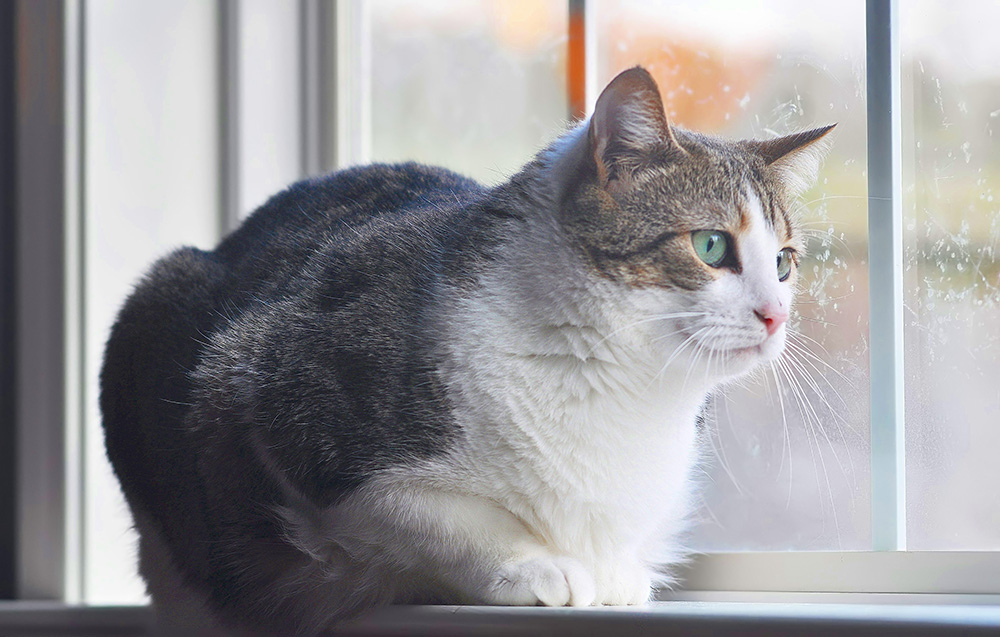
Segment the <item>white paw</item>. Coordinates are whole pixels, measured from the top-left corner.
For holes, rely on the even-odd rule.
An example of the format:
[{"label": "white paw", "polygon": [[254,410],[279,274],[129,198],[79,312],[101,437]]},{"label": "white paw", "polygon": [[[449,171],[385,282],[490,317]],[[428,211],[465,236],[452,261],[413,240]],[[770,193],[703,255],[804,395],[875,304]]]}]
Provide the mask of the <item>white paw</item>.
[{"label": "white paw", "polygon": [[652,586],[650,574],[645,568],[637,566],[629,567],[618,565],[617,567],[606,572],[606,576],[600,578],[596,600],[599,605],[641,605],[647,603],[651,594]]},{"label": "white paw", "polygon": [[498,570],[487,592],[487,603],[502,605],[533,605],[542,604],[548,606],[587,606],[593,603],[595,596],[594,578],[578,560],[568,557],[539,557],[505,565]]}]

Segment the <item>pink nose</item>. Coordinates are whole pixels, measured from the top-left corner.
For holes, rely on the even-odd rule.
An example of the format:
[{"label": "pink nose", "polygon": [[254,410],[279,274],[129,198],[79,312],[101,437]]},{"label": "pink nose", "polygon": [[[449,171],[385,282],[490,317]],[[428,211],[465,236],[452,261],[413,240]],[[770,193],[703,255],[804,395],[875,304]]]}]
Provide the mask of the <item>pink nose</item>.
[{"label": "pink nose", "polygon": [[769,336],[773,335],[789,318],[789,314],[787,309],[779,305],[768,304],[755,311],[755,315],[762,321]]}]

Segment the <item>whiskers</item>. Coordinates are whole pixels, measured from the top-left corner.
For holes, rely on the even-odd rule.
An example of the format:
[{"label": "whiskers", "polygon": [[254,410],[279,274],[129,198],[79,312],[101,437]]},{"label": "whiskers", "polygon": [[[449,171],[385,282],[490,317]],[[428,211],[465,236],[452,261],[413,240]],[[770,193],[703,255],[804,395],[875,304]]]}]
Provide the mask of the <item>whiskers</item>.
[{"label": "whiskers", "polygon": [[[590,347],[588,356],[593,356],[597,353],[597,349],[609,341],[615,336],[633,329],[641,325],[656,322],[675,320],[681,318],[698,318],[707,315],[707,312],[691,311],[683,311],[681,312],[665,313],[637,320],[615,329],[606,335]],[[667,334],[661,335],[652,339],[652,343],[656,343],[670,336],[675,335],[684,330],[676,330]]]},{"label": "whiskers", "polygon": [[[786,507],[791,501],[793,459],[785,399],[789,393],[803,424],[811,460],[816,471],[817,490],[821,493],[825,491],[835,529],[838,546],[842,548],[843,536],[828,458],[832,458],[844,479],[853,491],[857,489],[855,467],[850,448],[858,443],[865,449],[868,441],[852,427],[844,414],[850,407],[830,378],[834,376],[842,381],[849,389],[854,390],[853,384],[846,375],[827,361],[830,356],[821,343],[804,334],[788,331],[784,353],[769,366],[777,389],[783,429],[782,462],[787,448],[789,463],[789,487]],[[812,351],[811,344],[824,352],[825,358]],[[830,423],[837,431],[831,432]],[[855,444],[850,446],[852,435]]]},{"label": "whiskers", "polygon": [[[686,337],[673,351],[667,358],[665,362],[658,371],[644,388],[643,393],[647,391],[663,378],[665,374],[672,364],[692,343],[696,343],[695,350],[689,361],[689,365],[686,377],[690,374],[691,368],[696,364],[704,350],[705,338],[716,326],[709,325],[699,328]],[[654,340],[661,340],[677,332],[675,332]],[[685,385],[682,390],[686,388],[686,380]]]},{"label": "whiskers", "polygon": [[[854,502],[852,495],[858,490],[858,474],[864,472],[858,464],[868,448],[867,432],[857,431],[855,412],[863,404],[853,396],[858,392],[850,366],[842,365],[813,337],[788,330],[783,353],[743,379],[746,392],[759,391],[761,402],[743,402],[751,395],[731,396],[724,392],[716,394],[712,407],[717,413],[717,426],[707,431],[706,451],[714,456],[719,476],[727,476],[726,485],[710,500],[736,498],[745,502],[748,493],[756,501],[771,501],[776,523],[794,524],[800,534],[804,531],[840,548],[853,543],[856,533],[844,514]],[[719,364],[720,354],[705,353],[700,357],[708,373],[714,373]],[[809,519],[816,519],[816,527],[809,527]]]}]

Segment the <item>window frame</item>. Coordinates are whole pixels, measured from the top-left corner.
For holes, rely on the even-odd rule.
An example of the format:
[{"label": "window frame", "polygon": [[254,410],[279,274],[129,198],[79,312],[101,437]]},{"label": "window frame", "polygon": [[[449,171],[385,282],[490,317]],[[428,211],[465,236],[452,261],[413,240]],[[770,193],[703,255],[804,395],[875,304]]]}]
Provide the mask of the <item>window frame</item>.
[{"label": "window frame", "polygon": [[[784,551],[713,552],[696,555],[682,571],[683,592],[694,595],[691,599],[711,599],[711,594],[752,593],[818,593],[855,595],[857,599],[877,599],[877,594],[922,595],[922,604],[928,596],[945,596],[953,602],[961,600],[965,603],[978,599],[1000,604],[1000,587],[996,575],[1000,570],[1000,551],[894,551]],[[668,600],[673,593],[665,590],[660,596]]]},{"label": "window frame", "polygon": [[[7,503],[0,492],[0,507],[12,508],[16,536],[7,541],[0,528],[0,549],[18,557],[13,593],[20,599],[83,600],[82,499],[83,346],[82,303],[86,283],[81,240],[85,214],[82,204],[83,174],[84,0],[18,0],[14,6],[17,53],[34,66],[18,66],[15,118],[16,208],[14,331],[0,334],[6,344],[16,340],[17,353],[13,358],[15,419],[16,503]],[[897,0],[866,0],[868,118],[870,335],[872,470],[872,551],[713,552],[696,556],[684,571],[686,595],[806,593],[903,594],[979,597],[1000,595],[1000,551],[906,551],[902,290],[901,123]],[[368,162],[370,149],[370,41],[365,3],[300,0],[301,34],[301,175]],[[242,212],[238,195],[238,163],[254,142],[238,128],[238,1],[217,0],[220,13],[219,63],[230,81],[222,82],[223,183],[220,187],[220,230],[233,229]],[[589,113],[596,99],[595,0],[567,0],[567,10],[583,24],[583,89]]]},{"label": "window frame", "polygon": [[68,450],[82,448],[77,439],[80,412],[76,410],[79,385],[69,382],[79,371],[79,314],[73,304],[81,290],[76,286],[83,274],[71,269],[72,259],[79,254],[77,179],[78,156],[71,154],[78,139],[75,118],[77,103],[70,94],[78,86],[73,78],[76,37],[66,27],[75,23],[77,4],[54,1],[36,2],[18,0],[14,6],[16,85],[15,142],[16,150],[14,223],[16,227],[14,275],[16,352],[14,385],[16,456],[14,520],[16,556],[14,595],[17,599],[73,600],[73,575],[79,562],[70,565],[67,559],[77,542],[69,540],[79,518],[70,514],[78,511],[73,474],[80,456]]},{"label": "window frame", "polygon": [[0,480],[0,599],[14,598],[16,552],[14,515],[16,475],[16,440],[14,424],[16,416],[15,381],[17,374],[16,290],[15,286],[16,262],[15,169],[17,162],[15,139],[16,124],[15,7],[14,3],[1,3],[0,8],[0,424]]}]

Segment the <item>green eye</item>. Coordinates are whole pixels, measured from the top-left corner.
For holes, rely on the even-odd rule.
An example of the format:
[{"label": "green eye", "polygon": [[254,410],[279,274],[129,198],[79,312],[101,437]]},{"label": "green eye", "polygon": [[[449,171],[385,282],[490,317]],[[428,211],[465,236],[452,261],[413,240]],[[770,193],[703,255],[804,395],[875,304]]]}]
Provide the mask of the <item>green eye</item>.
[{"label": "green eye", "polygon": [[721,231],[711,230],[694,231],[691,236],[693,246],[697,255],[708,265],[714,267],[720,267],[726,258],[728,251],[728,242],[727,235]]},{"label": "green eye", "polygon": [[779,281],[783,281],[787,280],[791,272],[792,258],[792,251],[789,249],[783,249],[778,253],[777,260],[777,272]]}]

